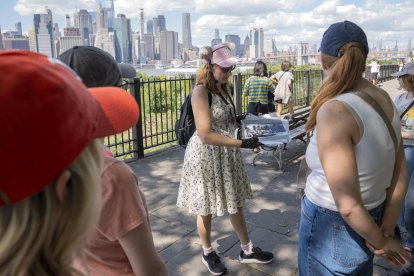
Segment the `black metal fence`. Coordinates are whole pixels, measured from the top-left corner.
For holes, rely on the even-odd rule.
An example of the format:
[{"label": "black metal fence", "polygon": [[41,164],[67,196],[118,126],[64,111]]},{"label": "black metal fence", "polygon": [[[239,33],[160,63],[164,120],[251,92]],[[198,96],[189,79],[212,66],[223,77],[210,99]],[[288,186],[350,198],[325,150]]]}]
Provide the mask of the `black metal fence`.
[{"label": "black metal fence", "polygon": [[[132,160],[143,157],[156,151],[176,145],[176,139],[174,131],[175,123],[179,116],[181,104],[185,98],[191,91],[194,85],[195,76],[185,77],[181,76],[175,77],[167,77],[163,76],[159,78],[145,79],[146,80],[135,78],[129,85],[126,90],[134,96],[140,107],[140,119],[136,126],[131,129],[120,134],[105,138],[105,144],[115,156],[121,159]],[[293,71],[294,79],[292,101],[296,110],[304,107],[309,106],[320,85],[323,80],[323,72],[320,70],[305,70],[301,71]],[[250,75],[246,74],[234,74],[233,78],[234,94],[236,109],[238,113],[245,113],[247,108],[246,100],[242,96],[242,88],[245,82]],[[385,81],[393,78],[389,75],[399,70],[397,65],[386,65],[381,66],[380,77],[380,81]],[[371,78],[368,70],[365,74],[367,80]]]}]

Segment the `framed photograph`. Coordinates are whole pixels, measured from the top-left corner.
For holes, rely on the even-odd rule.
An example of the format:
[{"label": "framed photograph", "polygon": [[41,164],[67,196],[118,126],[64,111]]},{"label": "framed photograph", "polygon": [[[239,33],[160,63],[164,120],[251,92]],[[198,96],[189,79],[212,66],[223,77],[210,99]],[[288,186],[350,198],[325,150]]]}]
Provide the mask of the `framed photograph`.
[{"label": "framed photograph", "polygon": [[285,143],[289,142],[288,127],[288,121],[283,119],[275,118],[267,118],[259,117],[256,119],[248,119],[242,120],[242,138],[250,138],[255,136],[259,137],[259,141],[267,145],[276,145],[281,143]]}]

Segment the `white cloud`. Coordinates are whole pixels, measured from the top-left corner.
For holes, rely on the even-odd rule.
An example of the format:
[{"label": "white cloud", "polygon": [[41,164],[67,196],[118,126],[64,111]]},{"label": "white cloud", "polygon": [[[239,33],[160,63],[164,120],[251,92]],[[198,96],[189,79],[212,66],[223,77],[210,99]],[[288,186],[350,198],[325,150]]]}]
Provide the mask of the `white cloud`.
[{"label": "white cloud", "polygon": [[[260,27],[264,29],[265,35],[275,37],[278,47],[282,45],[290,45],[300,41],[312,43],[319,43],[323,33],[330,24],[345,20],[350,20],[358,24],[365,30],[370,41],[374,41],[380,38],[395,43],[396,38],[404,44],[410,37],[414,39],[414,6],[411,0],[327,0],[323,1],[315,0],[231,0],[210,2],[211,0],[119,0],[115,2],[116,13],[124,13],[129,18],[133,19],[133,25],[137,24],[140,8],[144,8],[145,19],[147,20],[159,14],[166,14],[167,28],[181,33],[181,12],[190,12],[192,20],[192,32],[194,44],[209,44],[213,36],[214,29],[219,29],[222,39],[227,34],[238,34],[243,42],[251,27]],[[85,8],[93,11],[96,7],[96,0],[74,0],[68,1],[63,4],[61,0],[18,0],[14,8],[20,15],[31,15],[37,9],[47,5],[52,11],[54,15],[72,14],[77,9]]]},{"label": "white cloud", "polygon": [[73,13],[76,9],[88,9],[88,10],[96,8],[96,2],[93,0],[75,0],[65,1],[63,4],[61,0],[18,0],[15,5],[14,9],[18,14],[23,15],[33,15],[37,10],[42,8],[47,7],[51,10],[54,15],[62,15],[69,14]]}]

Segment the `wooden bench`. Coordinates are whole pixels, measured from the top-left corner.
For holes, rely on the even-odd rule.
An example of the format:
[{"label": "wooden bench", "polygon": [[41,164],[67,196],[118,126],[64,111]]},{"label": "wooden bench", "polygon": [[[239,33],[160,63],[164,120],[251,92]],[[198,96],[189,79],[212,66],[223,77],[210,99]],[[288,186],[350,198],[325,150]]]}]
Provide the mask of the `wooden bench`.
[{"label": "wooden bench", "polygon": [[[290,140],[292,140],[296,139],[300,140],[306,144],[305,137],[306,136],[305,125],[308,119],[310,112],[310,107],[307,107],[294,112],[294,116],[289,121],[289,136]],[[284,144],[284,149],[286,149],[286,144]]]}]

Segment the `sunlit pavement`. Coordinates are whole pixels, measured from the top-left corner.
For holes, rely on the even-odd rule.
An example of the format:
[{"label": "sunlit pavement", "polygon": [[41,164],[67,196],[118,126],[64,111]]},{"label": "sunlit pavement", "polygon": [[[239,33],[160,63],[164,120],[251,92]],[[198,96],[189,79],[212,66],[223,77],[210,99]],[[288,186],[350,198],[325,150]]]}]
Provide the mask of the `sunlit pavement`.
[{"label": "sunlit pavement", "polygon": [[[272,251],[275,256],[274,261],[269,265],[241,264],[237,259],[240,252],[240,246],[237,238],[231,226],[228,215],[213,218],[212,237],[213,245],[221,254],[223,262],[227,267],[229,275],[295,275],[297,266],[297,255],[298,227],[300,215],[300,198],[296,184],[296,178],[299,164],[303,156],[306,146],[302,141],[293,141],[287,145],[287,150],[282,152],[283,160],[283,171],[278,170],[276,161],[269,156],[260,156],[256,161],[256,166],[250,165],[254,156],[251,150],[243,150],[242,153],[254,193],[254,198],[245,205],[245,216],[250,237],[254,244],[265,250]],[[184,153],[184,149],[178,147],[174,148],[149,156],[129,164],[138,176],[140,181],[140,186],[146,196],[154,240],[158,251],[165,262],[170,275],[209,275],[208,271],[201,261],[201,245],[198,237],[194,215],[189,215],[186,209],[176,207],[176,202]],[[398,269],[390,266],[379,260],[375,260],[374,275],[398,275]],[[401,92],[396,89],[398,83],[396,79],[381,84],[381,88],[389,92],[392,99]]]}]

